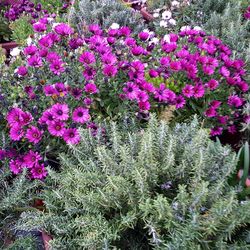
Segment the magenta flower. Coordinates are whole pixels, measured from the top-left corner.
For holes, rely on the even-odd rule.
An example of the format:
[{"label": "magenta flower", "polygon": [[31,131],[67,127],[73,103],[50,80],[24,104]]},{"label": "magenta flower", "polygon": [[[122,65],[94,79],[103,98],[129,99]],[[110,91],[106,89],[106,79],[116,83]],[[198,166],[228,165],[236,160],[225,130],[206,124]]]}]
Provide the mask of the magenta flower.
[{"label": "magenta flower", "polygon": [[185,106],[186,102],[184,98],[182,97],[184,96],[178,95],[175,100],[175,105],[176,109],[183,108]]},{"label": "magenta flower", "polygon": [[48,175],[46,168],[45,170],[44,164],[36,164],[35,167],[34,166],[31,170],[32,178],[37,179],[42,179],[47,176],[47,173]]},{"label": "magenta flower", "polygon": [[67,88],[64,83],[58,82],[59,83],[55,83],[54,87],[57,93],[60,97],[64,97],[63,96],[67,95],[68,91]]},{"label": "magenta flower", "polygon": [[96,35],[101,35],[102,34],[102,30],[98,24],[90,24],[88,28],[90,32]]},{"label": "magenta flower", "polygon": [[11,127],[9,134],[9,135],[11,139],[11,140],[15,141],[19,141],[23,138],[24,134],[24,132],[22,128],[18,126],[13,126],[15,127]]},{"label": "magenta flower", "polygon": [[43,89],[46,96],[52,96],[56,94],[57,94],[57,92],[54,87],[55,86],[49,85],[45,85]]},{"label": "magenta flower", "polygon": [[19,123],[23,126],[28,125],[33,119],[32,115],[28,112],[22,112],[21,115],[21,123]]},{"label": "magenta flower", "polygon": [[174,61],[170,62],[170,68],[174,71],[180,71],[182,69],[181,62],[179,61]]},{"label": "magenta flower", "polygon": [[166,88],[164,83],[160,84],[160,85],[158,89],[156,88],[154,93],[154,97],[160,102],[164,102],[166,101],[170,102],[174,102],[174,101],[176,97],[175,93],[169,89]]},{"label": "magenta flower", "polygon": [[149,75],[151,78],[155,78],[159,76],[159,74],[156,70],[152,69],[149,70]]},{"label": "magenta flower", "polygon": [[10,166],[9,164],[11,172],[15,173],[13,174],[18,174],[22,172],[22,167],[17,160],[11,160],[10,162]]},{"label": "magenta flower", "polygon": [[120,28],[118,32],[120,36],[123,36],[128,37],[131,33],[131,31],[129,27],[124,26]]},{"label": "magenta flower", "polygon": [[228,126],[228,128],[227,128],[229,133],[234,134],[237,132],[236,126],[234,125],[230,125],[232,126]]},{"label": "magenta flower", "polygon": [[83,101],[86,106],[90,106],[93,102],[94,101],[90,98],[84,98],[84,100]]},{"label": "magenta flower", "polygon": [[65,123],[61,121],[53,121],[49,123],[48,126],[48,131],[49,131],[51,135],[60,137],[63,136],[63,135],[65,131]]},{"label": "magenta flower", "polygon": [[21,125],[22,119],[22,118],[21,114],[25,113],[19,108],[12,108],[8,113],[6,117],[7,120],[9,125],[11,126],[16,125]]},{"label": "magenta flower", "polygon": [[25,155],[24,154],[23,161],[24,159],[24,164],[27,168],[31,168],[37,165],[42,158],[40,154],[37,152],[35,152],[31,150]]},{"label": "magenta flower", "polygon": [[89,120],[90,120],[89,110],[85,108],[81,107],[76,108],[73,112],[72,117],[73,121],[83,124],[87,122]]},{"label": "magenta flower", "polygon": [[144,54],[144,50],[145,51],[143,47],[139,46],[134,46],[133,48],[132,46],[131,52],[134,56],[138,56]]},{"label": "magenta flower", "polygon": [[215,136],[220,135],[222,134],[223,128],[221,127],[215,127],[211,129],[210,134],[211,136]]},{"label": "magenta flower", "polygon": [[147,32],[140,32],[138,36],[139,36],[139,37],[142,41],[146,41],[149,37],[151,35]]},{"label": "magenta flower", "polygon": [[207,82],[206,86],[211,90],[215,90],[219,85],[218,81],[214,79],[212,79],[208,82]]},{"label": "magenta flower", "polygon": [[61,61],[61,57],[55,52],[50,52],[48,53],[46,58],[48,62],[53,63],[55,61]]},{"label": "magenta flower", "polygon": [[170,57],[163,57],[160,59],[160,63],[161,65],[166,67],[170,65],[171,59]]},{"label": "magenta flower", "polygon": [[49,37],[51,36],[45,35],[47,36],[42,36],[44,37],[40,38],[38,42],[41,47],[50,48],[53,46],[53,42],[51,38]]},{"label": "magenta flower", "polygon": [[80,99],[82,95],[82,91],[83,93],[82,89],[78,88],[73,88],[72,90],[71,88],[71,93],[72,95],[75,99],[80,100]]},{"label": "magenta flower", "polygon": [[220,74],[225,77],[229,77],[230,75],[230,71],[224,66],[223,65],[220,69]]},{"label": "magenta flower", "polygon": [[29,142],[36,144],[42,139],[42,134],[44,133],[37,128],[38,127],[32,126],[27,130],[26,134],[26,138],[27,138]]},{"label": "magenta flower", "polygon": [[211,117],[215,117],[217,114],[216,109],[213,107],[211,107],[207,109],[204,113],[204,115],[211,118]]},{"label": "magenta flower", "polygon": [[194,97],[197,99],[203,97],[205,92],[204,87],[201,85],[196,85],[196,87],[195,85],[193,89],[194,93]]},{"label": "magenta flower", "polygon": [[188,85],[188,83],[182,90],[182,94],[185,96],[189,98],[193,96],[194,94],[194,87],[192,85]]},{"label": "magenta flower", "polygon": [[29,56],[35,55],[38,50],[38,48],[36,47],[37,46],[31,45],[29,46],[24,49],[24,55],[31,55]]},{"label": "magenta flower", "polygon": [[38,22],[34,24],[33,25],[33,30],[36,32],[44,32],[47,28],[45,23]]},{"label": "magenta flower", "polygon": [[77,144],[79,143],[81,138],[80,137],[78,130],[75,128],[68,128],[70,129],[66,129],[64,133],[63,138],[67,144]]},{"label": "magenta flower", "polygon": [[217,119],[217,121],[221,124],[225,125],[226,124],[228,120],[228,116],[218,116]]},{"label": "magenta flower", "polygon": [[56,33],[62,36],[68,36],[74,33],[74,30],[68,25],[64,23],[63,23],[56,25],[54,29]]},{"label": "magenta flower", "polygon": [[169,42],[171,43],[166,43],[162,44],[162,50],[167,53],[169,53],[174,52],[177,48],[177,44],[174,42]]},{"label": "magenta flower", "polygon": [[106,65],[105,67],[104,65],[103,74],[109,77],[114,77],[117,73],[118,72],[117,67],[116,67],[112,65]]},{"label": "magenta flower", "polygon": [[237,108],[238,107],[242,106],[243,105],[243,101],[240,97],[236,95],[231,95],[233,96],[229,96],[228,101],[229,102],[227,102],[229,106],[233,106]]},{"label": "magenta flower", "polygon": [[117,59],[116,56],[112,55],[114,54],[108,53],[106,54],[104,54],[101,58],[101,59],[104,64],[111,65],[115,65],[117,63]]},{"label": "magenta flower", "polygon": [[221,102],[217,100],[214,100],[209,103],[209,104],[212,108],[216,109],[220,107],[221,103]]},{"label": "magenta flower", "polygon": [[80,62],[84,64],[92,64],[96,62],[95,57],[93,53],[88,51],[86,51],[82,53],[79,59]]},{"label": "magenta flower", "polygon": [[38,122],[40,123],[38,124],[45,124],[49,125],[50,123],[54,121],[54,117],[50,109],[49,110],[45,110],[42,115]]},{"label": "magenta flower", "polygon": [[63,66],[63,62],[61,61],[56,60],[54,61],[50,64],[50,69],[55,75],[59,75],[65,71],[65,68]]},{"label": "magenta flower", "polygon": [[18,66],[17,73],[18,75],[23,76],[27,75],[28,73],[28,71],[26,67],[24,66],[20,66],[19,68]]},{"label": "magenta flower", "polygon": [[124,93],[126,94],[126,98],[131,100],[136,99],[139,91],[139,87],[135,84],[131,82],[127,82],[126,85],[127,86],[123,88]]},{"label": "magenta flower", "polygon": [[37,67],[41,67],[42,65],[42,61],[41,57],[34,55],[29,58],[28,59],[28,65],[30,66]]},{"label": "magenta flower", "polygon": [[151,105],[149,105],[151,104],[147,101],[143,102],[139,102],[138,105],[140,110],[142,111],[146,111],[150,110]]},{"label": "magenta flower", "polygon": [[96,73],[95,69],[90,67],[86,67],[84,71],[83,70],[83,75],[86,80],[91,80],[95,77]]},{"label": "magenta flower", "polygon": [[94,83],[87,83],[84,88],[84,91],[90,94],[94,94],[99,92],[98,88],[97,87]]},{"label": "magenta flower", "polygon": [[147,93],[144,91],[138,91],[137,93],[137,97],[136,98],[138,102],[144,102],[148,101],[149,97]]},{"label": "magenta flower", "polygon": [[63,104],[57,103],[58,104],[54,104],[51,108],[51,112],[54,118],[61,121],[65,121],[68,120],[69,116],[69,108],[67,104]]}]

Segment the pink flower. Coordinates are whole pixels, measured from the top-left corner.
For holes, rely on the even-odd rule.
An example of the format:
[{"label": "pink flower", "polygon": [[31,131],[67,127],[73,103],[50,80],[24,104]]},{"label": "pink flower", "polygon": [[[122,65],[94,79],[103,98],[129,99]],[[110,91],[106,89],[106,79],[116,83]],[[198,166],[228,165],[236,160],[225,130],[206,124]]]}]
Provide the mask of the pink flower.
[{"label": "pink flower", "polygon": [[45,35],[47,36],[43,36],[41,39],[40,38],[38,42],[41,47],[50,48],[53,46],[53,42],[49,35]]},{"label": "pink flower", "polygon": [[11,126],[16,125],[20,126],[22,121],[22,116],[20,115],[24,113],[23,112],[20,108],[12,108],[8,113],[6,118],[8,122],[9,125]]},{"label": "pink flower", "polygon": [[243,100],[239,97],[237,95],[233,95],[228,98],[228,102],[227,102],[229,106],[239,107],[243,105]]},{"label": "pink flower", "polygon": [[215,90],[219,85],[218,81],[214,79],[212,79],[205,85],[212,90]]},{"label": "pink flower", "polygon": [[220,107],[221,103],[221,102],[217,100],[214,100],[209,103],[209,104],[211,107],[212,108],[216,109]]},{"label": "pink flower", "polygon": [[11,127],[9,135],[11,139],[11,140],[15,141],[19,141],[23,138],[24,134],[24,132],[22,128],[18,126],[13,126],[15,127]]},{"label": "pink flower", "polygon": [[160,59],[160,63],[161,65],[166,67],[167,65],[168,67],[171,61],[170,57],[163,57]]},{"label": "pink flower", "polygon": [[158,89],[156,88],[154,93],[154,97],[160,102],[166,102],[164,101],[173,102],[175,100],[176,96],[174,92],[169,89],[166,88],[164,83],[160,84],[160,85]]},{"label": "pink flower", "polygon": [[21,164],[18,164],[20,163],[16,160],[11,160],[10,162],[10,166],[9,164],[11,172],[15,173],[13,174],[18,174],[22,172],[22,168]]},{"label": "pink flower", "polygon": [[35,56],[30,56],[32,57],[28,58],[28,65],[30,66],[37,67],[41,67],[42,65],[42,61],[41,57],[34,55]]},{"label": "pink flower", "polygon": [[53,64],[50,64],[50,69],[55,75],[59,75],[65,71],[65,68],[63,67],[63,63],[62,61],[58,61],[56,60],[51,63]]},{"label": "pink flower", "polygon": [[51,112],[54,118],[60,120],[60,121],[64,121],[68,120],[69,116],[69,109],[67,104],[63,104],[57,103],[58,104],[54,104],[51,108]]},{"label": "pink flower", "polygon": [[205,91],[202,85],[196,85],[196,87],[195,85],[193,89],[194,93],[194,97],[196,98],[200,98],[204,96]]},{"label": "pink flower", "polygon": [[135,84],[131,82],[127,82],[126,85],[127,86],[123,88],[124,93],[125,91],[126,97],[126,98],[132,100],[137,98],[138,90],[139,92],[139,87]]},{"label": "pink flower", "polygon": [[55,61],[61,61],[61,57],[55,52],[50,52],[48,53],[46,58],[48,62],[53,63]]},{"label": "pink flower", "polygon": [[54,84],[56,85],[54,86],[57,93],[60,97],[65,97],[63,96],[67,95],[68,91],[67,88],[64,83],[59,82]]},{"label": "pink flower", "polygon": [[184,98],[180,95],[178,95],[175,100],[175,105],[176,109],[183,108],[185,106],[186,102]]},{"label": "pink flower", "polygon": [[35,167],[34,166],[31,170],[32,178],[37,179],[42,179],[47,176],[47,171],[44,166],[44,164],[36,164]]},{"label": "pink flower", "polygon": [[114,55],[110,53],[107,53],[103,55],[101,59],[104,64],[111,65],[115,65],[117,63],[117,59]]},{"label": "pink flower", "polygon": [[80,62],[84,64],[91,64],[95,63],[96,59],[95,61],[95,57],[93,53],[88,51],[86,51],[82,53],[79,59]]},{"label": "pink flower", "polygon": [[33,28],[35,32],[43,32],[47,29],[46,24],[38,22],[34,24],[33,23]]},{"label": "pink flower", "polygon": [[57,94],[57,92],[54,87],[55,86],[49,85],[45,85],[43,89],[46,96],[52,96],[56,94]]},{"label": "pink flower", "polygon": [[31,149],[25,156],[24,154],[23,161],[24,159],[24,164],[27,168],[31,168],[38,164],[41,159],[42,159],[41,155],[37,152],[32,151]]},{"label": "pink flower", "polygon": [[54,121],[54,117],[50,109],[45,111],[44,111],[41,117],[38,122],[40,123],[38,124],[45,124],[49,125],[50,123]]},{"label": "pink flower", "polygon": [[93,94],[100,92],[99,91],[97,87],[94,83],[87,83],[84,88],[84,91],[88,93]]},{"label": "pink flower", "polygon": [[56,25],[54,29],[56,33],[62,36],[68,36],[72,34],[73,34],[74,30],[68,25],[64,23],[62,23],[57,25]]},{"label": "pink flower", "polygon": [[23,76],[27,75],[28,71],[26,67],[24,66],[20,66],[19,68],[18,66],[17,73],[18,75]]},{"label": "pink flower", "polygon": [[73,112],[73,113],[72,117],[73,121],[83,124],[87,122],[89,120],[90,120],[89,110],[85,108],[81,107],[76,108]]},{"label": "pink flower", "polygon": [[53,121],[49,123],[48,126],[48,131],[49,131],[51,135],[60,137],[63,136],[65,129],[65,123],[61,121]]},{"label": "pink flower", "polygon": [[215,136],[220,135],[222,134],[223,128],[221,127],[215,127],[211,129],[210,134],[211,136]]},{"label": "pink flower", "polygon": [[29,142],[36,144],[42,139],[42,133],[43,135],[42,131],[40,131],[37,127],[33,126],[32,126],[27,130],[26,134],[26,138],[27,138]]},{"label": "pink flower", "polygon": [[139,37],[142,41],[146,41],[149,37],[151,35],[147,32],[140,32],[138,36],[139,36]]},{"label": "pink flower", "polygon": [[182,90],[182,94],[185,96],[189,98],[193,96],[194,94],[194,87],[192,85],[188,85],[188,83]]},{"label": "pink flower", "polygon": [[179,61],[173,61],[171,62],[170,63],[170,68],[174,71],[180,71],[182,67],[181,66],[181,62]]},{"label": "pink flower", "polygon": [[75,128],[68,128],[70,129],[66,129],[64,133],[63,138],[66,142],[66,143],[71,144],[77,144],[79,143],[81,138],[80,137],[78,130]]},{"label": "pink flower", "polygon": [[117,67],[116,67],[112,65],[106,65],[103,70],[103,74],[110,77],[114,77],[117,73],[118,72]]},{"label": "pink flower", "polygon": [[217,114],[216,109],[213,107],[211,107],[207,109],[204,113],[204,115],[211,118],[211,117],[215,117]]},{"label": "pink flower", "polygon": [[224,66],[223,65],[220,69],[220,74],[225,77],[229,77],[230,75],[230,71]]},{"label": "pink flower", "polygon": [[150,110],[150,106],[151,106],[149,102],[147,101],[143,102],[139,102],[138,104],[141,111],[143,111]]},{"label": "pink flower", "polygon": [[124,26],[120,28],[119,31],[118,30],[120,36],[123,36],[128,37],[130,35],[131,31],[129,27]]},{"label": "pink flower", "polygon": [[83,75],[86,80],[91,80],[95,77],[96,73],[95,69],[90,67],[86,67],[84,71],[83,70]]},{"label": "pink flower", "polygon": [[35,54],[38,50],[38,48],[36,46],[32,45],[29,46],[24,49],[24,55],[31,55],[29,56],[35,55]]}]

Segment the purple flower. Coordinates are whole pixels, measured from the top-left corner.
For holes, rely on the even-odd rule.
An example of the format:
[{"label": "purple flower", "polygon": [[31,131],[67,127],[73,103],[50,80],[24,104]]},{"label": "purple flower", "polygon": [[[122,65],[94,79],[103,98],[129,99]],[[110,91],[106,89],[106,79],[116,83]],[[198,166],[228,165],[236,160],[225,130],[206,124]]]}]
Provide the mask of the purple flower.
[{"label": "purple flower", "polygon": [[229,95],[228,101],[229,102],[227,102],[229,106],[239,107],[243,105],[243,101],[239,96],[235,95],[231,95],[230,97]]},{"label": "purple flower", "polygon": [[144,50],[145,51],[143,47],[139,46],[135,46],[131,49],[131,53],[135,56],[138,56],[144,54]]},{"label": "purple flower", "polygon": [[80,137],[78,130],[75,128],[68,128],[70,129],[66,129],[64,133],[63,138],[66,142],[68,144],[77,144],[79,143],[81,138]]},{"label": "purple flower", "polygon": [[176,97],[175,93],[169,89],[166,88],[164,83],[162,83],[158,89],[156,88],[154,93],[154,97],[160,102],[174,102]]},{"label": "purple flower", "polygon": [[45,23],[38,22],[34,24],[33,23],[33,28],[35,32],[44,32],[47,28]]},{"label": "purple flower", "polygon": [[102,30],[98,24],[90,24],[88,28],[90,32],[96,35],[101,35],[102,34]]},{"label": "purple flower", "polygon": [[53,121],[49,123],[48,126],[48,130],[51,135],[59,137],[63,136],[65,131],[65,123],[61,121]]},{"label": "purple flower", "polygon": [[17,73],[18,75],[23,76],[27,75],[28,73],[28,71],[26,67],[24,66],[20,66],[19,68],[18,66]]},{"label": "purple flower", "polygon": [[44,133],[37,128],[38,127],[32,126],[27,130],[26,134],[26,138],[27,138],[29,142],[36,144],[42,139],[42,134]]},{"label": "purple flower", "polygon": [[212,79],[208,82],[207,82],[206,86],[211,90],[215,90],[219,85],[218,81],[214,79]]},{"label": "purple flower", "polygon": [[31,169],[32,178],[37,179],[42,179],[47,176],[47,171],[44,166],[44,164],[36,164],[36,166],[35,167]]},{"label": "purple flower", "polygon": [[112,55],[114,54],[108,53],[106,54],[104,54],[101,58],[101,59],[104,64],[111,65],[115,65],[117,63],[117,59],[116,56]]},{"label": "purple flower", "polygon": [[55,75],[59,75],[65,71],[65,68],[63,66],[63,62],[58,60],[53,61],[50,65],[50,69]]},{"label": "purple flower", "polygon": [[175,100],[175,105],[176,109],[183,108],[185,106],[186,102],[184,98],[182,97],[184,96],[178,95]]},{"label": "purple flower", "polygon": [[69,108],[67,104],[63,104],[57,103],[58,104],[54,104],[51,108],[51,112],[54,118],[61,121],[65,121],[68,120],[69,116]]},{"label": "purple flower", "polygon": [[147,100],[146,102],[139,102],[138,105],[140,109],[140,111],[146,111],[150,110],[151,105],[150,104]]},{"label": "purple flower", "polygon": [[15,173],[13,174],[18,174],[22,172],[22,167],[17,160],[11,160],[9,165],[11,172]]},{"label": "purple flower", "polygon": [[142,41],[146,41],[149,37],[151,35],[147,32],[140,32],[138,36],[139,36],[139,37]]},{"label": "purple flower", "polygon": [[64,23],[63,23],[56,25],[54,29],[56,33],[62,36],[68,36],[74,33],[74,30],[68,25]]},{"label": "purple flower", "polygon": [[53,46],[53,42],[51,38],[49,37],[51,36],[45,35],[47,36],[43,36],[41,39],[40,38],[38,42],[41,47],[51,48]]},{"label": "purple flower", "polygon": [[104,65],[103,74],[109,77],[114,77],[117,73],[118,72],[117,67],[116,67],[112,65],[106,65],[105,67]]},{"label": "purple flower", "polygon": [[73,121],[83,124],[87,122],[89,120],[90,120],[89,110],[85,108],[81,107],[76,108],[73,112],[72,117]]},{"label": "purple flower", "polygon": [[100,92],[99,91],[97,87],[94,83],[87,83],[84,88],[84,91],[88,93],[93,94]]},{"label": "purple flower", "polygon": [[29,58],[28,59],[28,65],[30,66],[37,67],[41,67],[42,65],[42,61],[41,57],[34,55]]},{"label": "purple flower", "polygon": [[218,114],[217,113],[214,107],[211,107],[207,109],[204,113],[205,116],[210,117],[214,117]]},{"label": "purple flower", "polygon": [[182,94],[185,96],[189,98],[193,96],[194,94],[194,87],[192,85],[188,85],[188,83],[182,90]]},{"label": "purple flower", "polygon": [[79,59],[80,62],[84,64],[89,64],[87,65],[95,63],[96,59],[95,61],[95,57],[93,53],[88,51],[86,51],[82,53]]},{"label": "purple flower", "polygon": [[91,67],[86,67],[84,71],[83,70],[83,75],[86,80],[91,80],[95,77],[96,73],[95,69]]},{"label": "purple flower", "polygon": [[31,168],[37,165],[42,158],[40,154],[37,152],[35,152],[31,150],[23,157],[25,167],[30,168]]},{"label": "purple flower", "polygon": [[220,74],[225,77],[229,77],[230,75],[230,71],[224,66],[223,65],[220,69]]},{"label": "purple flower", "polygon": [[211,129],[210,134],[211,136],[215,136],[220,135],[222,134],[223,128],[221,127],[215,127]]},{"label": "purple flower", "polygon": [[82,95],[82,91],[83,93],[82,89],[78,88],[73,88],[71,91],[72,96],[76,99],[79,100],[80,100],[80,99]]},{"label": "purple flower", "polygon": [[123,88],[123,92],[126,94],[126,98],[131,100],[136,99],[138,94],[139,88],[136,84],[131,82],[127,82],[126,85],[127,86]]},{"label": "purple flower", "polygon": [[36,46],[32,45],[29,46],[24,49],[24,55],[32,55],[30,56],[34,55],[35,55],[35,54],[38,50],[38,48]]},{"label": "purple flower", "polygon": [[128,37],[130,35],[131,31],[129,27],[124,26],[120,28],[118,32],[120,36],[123,36]]},{"label": "purple flower", "polygon": [[195,85],[193,89],[194,93],[194,97],[197,99],[203,97],[205,92],[204,87],[201,85],[196,85],[196,87]]},{"label": "purple flower", "polygon": [[11,140],[15,141],[19,141],[23,138],[24,134],[24,130],[21,127],[17,126],[13,126],[15,127],[11,127],[9,134],[9,135],[11,139]]}]

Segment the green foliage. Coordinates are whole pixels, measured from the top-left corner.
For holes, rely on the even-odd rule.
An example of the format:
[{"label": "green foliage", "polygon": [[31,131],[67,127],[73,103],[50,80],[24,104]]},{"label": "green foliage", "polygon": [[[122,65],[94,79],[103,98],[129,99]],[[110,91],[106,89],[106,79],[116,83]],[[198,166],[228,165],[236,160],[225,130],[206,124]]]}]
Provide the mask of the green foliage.
[{"label": "green foliage", "polygon": [[100,135],[93,137],[88,130],[81,130],[82,140],[79,146],[71,146],[71,153],[61,155],[62,170],[59,174],[50,169],[45,190],[40,194],[46,205],[46,212],[24,212],[18,224],[17,229],[31,230],[35,228],[44,229],[54,237],[51,243],[53,249],[183,249],[250,249],[246,239],[249,232],[250,208],[250,201],[245,201],[240,203],[237,199],[237,189],[230,187],[227,180],[236,171],[237,157],[229,147],[224,147],[219,143],[210,141],[207,131],[199,127],[197,119],[193,119],[191,124],[178,124],[172,129],[163,123],[159,123],[152,117],[146,129],[129,131],[128,128],[119,127],[114,123],[107,127],[105,136]]},{"label": "green foliage", "polygon": [[143,21],[140,14],[135,13],[132,9],[127,7],[124,4],[117,0],[105,0],[101,1],[93,0],[80,0],[69,10],[69,19],[71,23],[77,27],[79,33],[83,33],[84,29],[87,25],[95,23],[101,25],[105,29],[109,28],[113,23],[117,23],[121,26],[128,26],[132,28],[135,32],[143,28]]},{"label": "green foliage", "polygon": [[34,33],[32,26],[29,21],[30,19],[30,17],[24,15],[12,23],[11,22],[10,27],[12,30],[12,39],[19,44],[23,44],[22,45],[26,44],[26,41],[28,37]]},{"label": "green foliage", "polygon": [[9,27],[9,24],[7,19],[1,15],[1,12],[0,14],[0,42],[9,41],[11,35],[11,31]]}]

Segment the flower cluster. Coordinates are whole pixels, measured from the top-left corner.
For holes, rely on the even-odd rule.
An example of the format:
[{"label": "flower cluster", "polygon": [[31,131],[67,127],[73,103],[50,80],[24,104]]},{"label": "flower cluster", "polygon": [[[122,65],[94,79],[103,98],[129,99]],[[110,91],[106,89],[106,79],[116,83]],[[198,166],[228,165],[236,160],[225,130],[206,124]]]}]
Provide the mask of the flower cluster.
[{"label": "flower cluster", "polygon": [[245,14],[244,12],[244,16],[246,19],[250,19],[250,5],[246,10]]},{"label": "flower cluster", "polygon": [[[16,71],[17,76],[15,84],[23,88],[25,95],[24,100],[16,107],[10,107],[6,119],[10,128],[9,136],[12,141],[33,147],[36,154],[36,148],[45,149],[52,140],[60,144],[63,140],[68,144],[77,144],[80,139],[78,129],[80,125],[95,129],[95,119],[121,116],[125,113],[136,113],[145,117],[151,112],[157,111],[160,106],[174,105],[180,113],[186,112],[190,115],[198,111],[204,116],[208,127],[212,125],[211,136],[220,135],[225,128],[232,133],[237,132],[239,120],[244,119],[241,110],[245,103],[244,94],[248,89],[248,85],[244,79],[244,61],[232,59],[230,49],[214,36],[209,36],[199,29],[184,28],[177,34],[173,33],[160,37],[153,33],[146,30],[134,36],[128,27],[114,27],[105,32],[97,24],[90,25],[84,37],[79,37],[69,25],[62,23],[50,23],[46,18],[42,18],[32,26],[37,34],[37,39],[23,50],[24,63]],[[18,156],[18,160],[10,161],[14,174],[15,164],[25,157]],[[43,168],[40,163],[34,165]]]}]

